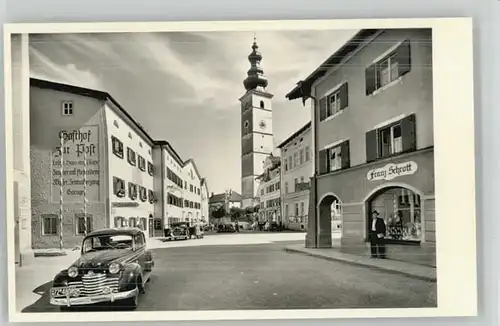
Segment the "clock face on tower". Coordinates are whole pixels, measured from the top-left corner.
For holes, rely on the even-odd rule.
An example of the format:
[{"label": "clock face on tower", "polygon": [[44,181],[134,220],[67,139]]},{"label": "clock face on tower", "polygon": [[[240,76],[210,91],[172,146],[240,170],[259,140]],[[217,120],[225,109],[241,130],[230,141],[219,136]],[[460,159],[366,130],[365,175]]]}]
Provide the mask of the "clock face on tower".
[{"label": "clock face on tower", "polygon": [[259,126],[261,129],[265,129],[266,127],[266,122],[263,120],[261,120],[259,124]]}]

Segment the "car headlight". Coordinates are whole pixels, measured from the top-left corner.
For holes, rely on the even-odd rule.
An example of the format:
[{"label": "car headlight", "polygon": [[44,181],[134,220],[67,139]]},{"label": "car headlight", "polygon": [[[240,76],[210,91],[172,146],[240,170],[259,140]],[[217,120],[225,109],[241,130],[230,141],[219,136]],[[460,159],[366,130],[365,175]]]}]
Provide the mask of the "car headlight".
[{"label": "car headlight", "polygon": [[111,264],[110,264],[109,268],[109,272],[112,274],[117,274],[120,270],[120,265],[117,263],[113,263]]},{"label": "car headlight", "polygon": [[78,268],[74,266],[73,266],[68,269],[68,276],[73,278],[77,276],[78,274]]}]

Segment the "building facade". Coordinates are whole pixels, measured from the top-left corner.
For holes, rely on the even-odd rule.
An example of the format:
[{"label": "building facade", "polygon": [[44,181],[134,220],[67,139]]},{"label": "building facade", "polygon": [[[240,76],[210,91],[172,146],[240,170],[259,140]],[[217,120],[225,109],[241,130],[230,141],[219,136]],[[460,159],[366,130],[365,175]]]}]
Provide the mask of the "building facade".
[{"label": "building facade", "polygon": [[260,65],[262,58],[256,42],[253,42],[252,51],[248,58],[251,66],[244,81],[244,86],[247,92],[240,98],[241,106],[241,146],[242,150],[241,163],[241,169],[242,208],[253,207],[256,205],[258,185],[256,178],[263,173],[263,164],[267,156],[273,152],[272,101],[273,95],[266,90],[268,82]]},{"label": "building facade", "polygon": [[204,177],[201,181],[201,220],[204,224],[209,222],[209,190],[207,182],[205,178]]},{"label": "building facade", "polygon": [[301,230],[305,231],[307,228],[307,221],[308,215],[310,182],[312,175],[313,160],[311,123],[310,121],[277,146],[281,152],[281,202],[283,221],[285,228],[293,230]]},{"label": "building facade", "polygon": [[290,100],[297,98],[312,99],[312,121],[314,157],[314,177],[312,181],[311,201],[316,204],[311,207],[306,244],[309,248],[331,247],[331,202],[339,201],[342,212],[342,245],[355,245],[368,241],[372,212],[377,211],[387,224],[387,237],[389,242],[422,245],[435,245],[433,125],[432,78],[432,31],[428,29],[400,29],[378,30],[371,29],[360,31],[321,66],[330,68],[326,71],[318,69],[291,91],[287,96]]},{"label": "building facade", "polygon": [[149,236],[163,236],[163,227],[174,220],[189,220],[193,222],[201,215],[201,203],[200,178],[193,160],[183,162],[167,142],[153,140],[138,122],[133,119],[110,94],[104,92],[37,79],[30,79],[30,117],[39,123],[30,126],[31,200],[32,248],[74,247],[80,244],[82,237],[93,230],[112,227],[139,227]]},{"label": "building facade", "polygon": [[281,211],[281,161],[280,157],[270,154],[265,160],[263,166],[264,172],[256,178],[259,183],[258,191],[259,203],[258,218],[260,222],[266,221],[271,223],[272,222],[283,223]]}]

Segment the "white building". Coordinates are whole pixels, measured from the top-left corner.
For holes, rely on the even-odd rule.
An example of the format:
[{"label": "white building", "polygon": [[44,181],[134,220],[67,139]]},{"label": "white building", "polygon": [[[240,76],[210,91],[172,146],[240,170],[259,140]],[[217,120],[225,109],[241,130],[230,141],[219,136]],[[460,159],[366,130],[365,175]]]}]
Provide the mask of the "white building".
[{"label": "white building", "polygon": [[309,122],[302,127],[281,143],[278,147],[282,153],[281,172],[281,188],[283,223],[286,228],[294,230],[306,230],[309,204],[310,179],[312,176],[313,163],[312,148],[312,139],[311,122]]},{"label": "white building", "polygon": [[278,222],[282,222],[281,215],[281,161],[280,157],[274,156],[271,153],[265,160],[263,166],[264,171],[257,179],[259,183],[258,192],[260,209],[259,207],[259,221]]},{"label": "white building", "polygon": [[201,220],[204,224],[209,222],[209,190],[207,182],[205,178],[204,177],[201,181]]}]

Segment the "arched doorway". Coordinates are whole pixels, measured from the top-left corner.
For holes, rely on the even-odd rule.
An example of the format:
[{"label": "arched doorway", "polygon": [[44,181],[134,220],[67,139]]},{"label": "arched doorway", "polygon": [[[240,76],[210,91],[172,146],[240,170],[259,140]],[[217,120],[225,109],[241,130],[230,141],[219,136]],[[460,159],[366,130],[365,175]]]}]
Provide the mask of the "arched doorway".
[{"label": "arched doorway", "polygon": [[373,212],[377,211],[382,219],[383,218],[386,224],[387,232],[386,237],[389,242],[406,243],[412,243],[419,244],[422,240],[422,204],[421,195],[416,190],[406,186],[391,185],[377,190],[366,200],[367,209],[366,220],[366,235],[370,234],[372,221],[371,217]]},{"label": "arched doorway", "polygon": [[319,241],[321,246],[328,245],[325,241],[331,246],[332,238],[339,234],[338,229],[342,230],[338,226],[341,224],[338,222],[342,220],[342,216],[341,201],[335,194],[330,193],[322,197],[318,205],[318,213],[319,221],[318,225],[320,238]]}]

